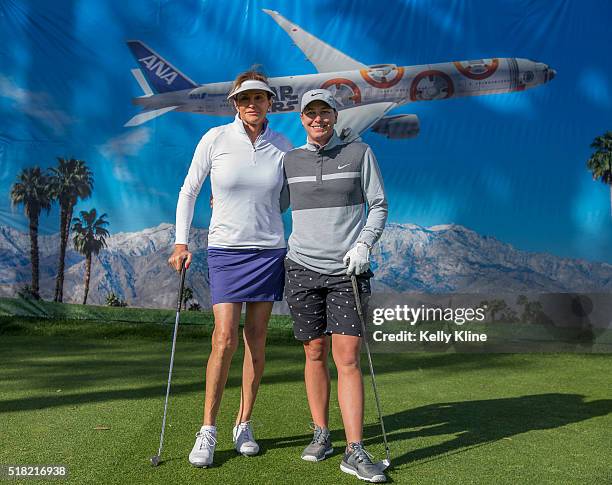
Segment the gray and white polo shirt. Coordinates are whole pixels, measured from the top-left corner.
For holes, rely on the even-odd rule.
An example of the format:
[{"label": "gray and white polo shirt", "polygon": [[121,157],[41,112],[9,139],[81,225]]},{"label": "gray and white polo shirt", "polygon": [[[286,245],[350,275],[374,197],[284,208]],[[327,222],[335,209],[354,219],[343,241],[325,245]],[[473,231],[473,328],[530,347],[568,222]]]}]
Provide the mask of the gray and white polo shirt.
[{"label": "gray and white polo shirt", "polygon": [[283,161],[289,200],[292,210],[293,229],[289,239],[288,257],[307,268],[322,274],[338,275],[346,272],[342,259],[356,242],[363,242],[371,247],[381,236],[386,221],[388,209],[382,178],[375,156],[367,144],[360,142],[345,144],[334,134],[326,146],[320,147],[310,143],[286,153]]}]

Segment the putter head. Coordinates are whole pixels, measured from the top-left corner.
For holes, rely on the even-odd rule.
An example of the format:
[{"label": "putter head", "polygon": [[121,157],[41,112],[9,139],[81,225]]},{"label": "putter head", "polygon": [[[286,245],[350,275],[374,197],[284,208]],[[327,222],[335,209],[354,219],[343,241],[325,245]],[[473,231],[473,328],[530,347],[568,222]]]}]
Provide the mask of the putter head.
[{"label": "putter head", "polygon": [[151,465],[154,467],[157,467],[161,461],[159,455],[156,455],[150,458]]},{"label": "putter head", "polygon": [[382,472],[384,471],[390,467],[390,460],[386,459],[383,460],[378,462],[374,465],[378,468],[378,470]]}]

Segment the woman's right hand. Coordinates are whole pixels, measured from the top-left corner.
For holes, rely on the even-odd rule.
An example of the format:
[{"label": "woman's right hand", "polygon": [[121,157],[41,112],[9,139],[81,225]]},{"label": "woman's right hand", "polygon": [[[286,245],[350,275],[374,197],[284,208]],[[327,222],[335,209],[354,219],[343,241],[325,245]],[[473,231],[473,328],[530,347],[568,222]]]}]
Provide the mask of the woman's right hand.
[{"label": "woman's right hand", "polygon": [[168,264],[178,272],[181,272],[182,262],[185,261],[185,268],[188,269],[190,265],[192,258],[192,253],[188,251],[187,244],[175,244],[175,248],[172,254],[168,260]]}]

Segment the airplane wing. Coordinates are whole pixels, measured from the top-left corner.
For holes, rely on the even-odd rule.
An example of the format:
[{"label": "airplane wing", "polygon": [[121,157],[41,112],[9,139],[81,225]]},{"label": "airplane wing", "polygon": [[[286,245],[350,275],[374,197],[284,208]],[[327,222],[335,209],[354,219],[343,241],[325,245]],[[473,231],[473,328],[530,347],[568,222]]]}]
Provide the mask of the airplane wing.
[{"label": "airplane wing", "polygon": [[348,142],[352,141],[360,137],[360,135],[370,128],[389,111],[398,105],[398,103],[390,102],[372,104],[357,106],[339,111],[338,116],[338,120],[335,126],[336,131],[342,139]]},{"label": "airplane wing", "polygon": [[177,108],[179,106],[170,106],[159,109],[143,111],[129,120],[128,122],[124,124],[124,127],[138,126]]},{"label": "airplane wing", "polygon": [[316,68],[318,72],[329,72],[362,69],[368,67],[327,44],[288,20],[281,15],[276,11],[267,9],[263,9],[264,12],[272,17],[277,23],[291,38],[308,59]]}]

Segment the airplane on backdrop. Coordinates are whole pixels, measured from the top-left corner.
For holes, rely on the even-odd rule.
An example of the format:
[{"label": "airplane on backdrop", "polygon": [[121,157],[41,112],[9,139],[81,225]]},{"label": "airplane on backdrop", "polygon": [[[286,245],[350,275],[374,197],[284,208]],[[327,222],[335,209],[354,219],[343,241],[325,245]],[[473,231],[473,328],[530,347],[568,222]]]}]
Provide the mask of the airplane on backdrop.
[{"label": "airplane on backdrop", "polygon": [[[317,69],[318,74],[269,78],[269,84],[276,94],[271,110],[273,114],[299,111],[299,101],[303,93],[311,89],[326,88],[334,93],[340,114],[336,125],[339,134],[348,141],[357,138],[368,129],[392,139],[417,137],[420,127],[418,117],[413,114],[386,115],[394,108],[412,102],[447,99],[453,97],[495,94],[521,91],[541,85],[553,79],[557,72],[545,64],[522,58],[494,58],[400,67],[393,64],[366,65],[348,56],[307,32],[275,11],[264,9],[290,37]],[[131,71],[144,92],[143,96],[133,98],[133,103],[144,110],[129,120],[124,126],[137,126],[171,111],[190,112],[220,116],[233,116],[235,112],[226,97],[231,87],[231,81],[206,84],[197,84],[141,41],[136,40],[126,42],[140,67]]]}]

